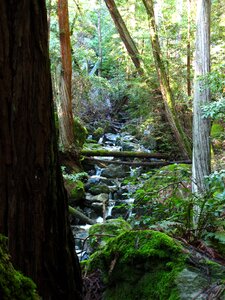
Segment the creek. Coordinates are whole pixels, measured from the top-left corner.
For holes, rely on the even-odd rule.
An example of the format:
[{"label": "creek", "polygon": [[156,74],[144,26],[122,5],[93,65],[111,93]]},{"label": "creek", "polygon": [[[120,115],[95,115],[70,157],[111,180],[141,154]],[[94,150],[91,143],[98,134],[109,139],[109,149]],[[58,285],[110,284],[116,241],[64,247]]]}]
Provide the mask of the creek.
[{"label": "creek", "polygon": [[[80,208],[84,214],[97,223],[101,223],[108,219],[121,217],[126,220],[132,215],[132,210],[134,199],[130,196],[135,188],[125,179],[131,177],[139,175],[145,172],[146,168],[138,166],[139,167],[134,167],[122,164],[114,164],[110,162],[114,159],[114,157],[98,157],[98,163],[85,163],[83,167],[89,176],[87,181],[85,184],[85,198]],[[110,151],[119,151],[150,152],[150,150],[145,148],[136,138],[127,132],[123,132],[123,124],[116,122],[109,132],[100,137],[98,141],[98,148]],[[76,251],[80,260],[86,259],[90,252],[87,241],[88,235],[88,230],[91,225],[85,224],[72,225],[76,243]],[[129,162],[132,158],[121,158],[121,162],[125,161]],[[92,136],[88,136],[88,140],[92,140]]]}]

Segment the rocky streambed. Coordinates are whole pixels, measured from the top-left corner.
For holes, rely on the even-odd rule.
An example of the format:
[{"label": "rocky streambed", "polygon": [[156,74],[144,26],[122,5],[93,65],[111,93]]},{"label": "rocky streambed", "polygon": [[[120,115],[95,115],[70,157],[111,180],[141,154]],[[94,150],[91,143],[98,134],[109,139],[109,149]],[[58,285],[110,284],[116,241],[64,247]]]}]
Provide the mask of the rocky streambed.
[{"label": "rocky streambed", "polygon": [[[78,208],[80,208],[85,215],[96,223],[102,223],[109,219],[115,219],[120,217],[126,220],[132,215],[133,199],[130,195],[135,188],[125,179],[145,172],[146,168],[129,166],[129,162],[127,165],[116,163],[118,164],[110,163],[113,161],[113,157],[108,156],[106,157],[96,157],[97,163],[94,161],[85,161],[83,166],[88,175],[84,184],[85,192],[83,199],[80,202]],[[106,133],[98,139],[98,143],[94,142],[91,135],[87,139],[86,149],[102,149],[110,151],[125,151],[144,152],[148,153],[152,150],[146,148],[133,136],[127,132],[121,132],[121,124],[116,122],[116,127],[114,127],[114,132]],[[86,239],[88,236],[88,230],[90,225],[81,220],[78,224],[73,224],[72,226],[76,241],[76,250],[81,260],[86,258],[90,251]],[[120,162],[131,161],[131,158],[123,157]]]}]

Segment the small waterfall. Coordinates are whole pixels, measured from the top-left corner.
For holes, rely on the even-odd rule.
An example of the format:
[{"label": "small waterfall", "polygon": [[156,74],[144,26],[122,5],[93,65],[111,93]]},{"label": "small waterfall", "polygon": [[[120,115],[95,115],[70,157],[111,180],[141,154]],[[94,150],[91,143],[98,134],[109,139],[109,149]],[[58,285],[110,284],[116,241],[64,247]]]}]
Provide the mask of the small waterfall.
[{"label": "small waterfall", "polygon": [[100,177],[103,169],[99,167],[96,165],[95,164],[96,176],[99,176]]},{"label": "small waterfall", "polygon": [[131,217],[132,215],[133,208],[133,204],[135,199],[133,198],[129,198],[124,201],[129,205],[128,213],[128,217]]},{"label": "small waterfall", "polygon": [[130,167],[130,177],[132,177],[139,176],[141,173],[142,167],[138,167],[134,168]]},{"label": "small waterfall", "polygon": [[105,220],[108,216],[109,218],[112,214],[112,210],[115,205],[115,200],[112,199],[112,194],[110,191],[108,203],[105,214]]}]

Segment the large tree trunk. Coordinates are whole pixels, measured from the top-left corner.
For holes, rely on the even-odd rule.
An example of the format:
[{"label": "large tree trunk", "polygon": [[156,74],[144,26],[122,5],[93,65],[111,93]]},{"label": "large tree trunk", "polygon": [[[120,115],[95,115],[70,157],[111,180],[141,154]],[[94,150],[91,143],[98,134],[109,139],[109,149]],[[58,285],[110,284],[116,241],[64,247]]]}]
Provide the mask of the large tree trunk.
[{"label": "large tree trunk", "polygon": [[194,182],[192,186],[193,192],[203,193],[207,188],[205,184],[204,177],[210,174],[210,125],[210,120],[202,117],[202,107],[210,102],[210,90],[208,85],[206,76],[210,73],[210,20],[211,0],[199,0],[197,4],[197,22],[196,43],[195,66],[194,94],[193,113],[193,163],[192,174]]},{"label": "large tree trunk", "polygon": [[158,37],[157,28],[155,21],[153,2],[152,0],[142,0],[147,12],[149,17],[150,31],[150,37],[153,51],[153,55],[160,84],[161,91],[164,102],[166,114],[167,118],[175,137],[179,147],[184,157],[187,158],[191,156],[191,149],[189,140],[184,132],[179,120],[178,115],[175,108],[175,102],[170,87],[166,70],[163,60]]},{"label": "large tree trunk", "polygon": [[118,32],[127,50],[129,55],[133,62],[140,76],[141,74],[141,77],[144,73],[143,69],[141,65],[140,55],[135,43],[132,38],[117,8],[116,4],[114,0],[105,0],[105,2],[107,6],[115,25]]},{"label": "large tree trunk", "polygon": [[26,275],[30,276],[37,284],[39,293],[44,300],[57,299],[81,299],[81,278],[79,264],[74,253],[73,239],[68,220],[68,209],[67,198],[63,184],[60,168],[58,161],[56,135],[53,117],[53,106],[48,53],[48,31],[46,9],[44,0],[10,0],[1,0],[0,5],[1,16],[0,25],[0,89],[1,101],[0,118],[1,122],[0,131],[0,232],[8,237],[9,250],[16,268],[20,269]]},{"label": "large tree trunk", "polygon": [[61,55],[62,67],[61,90],[61,94],[59,99],[59,103],[57,103],[58,110],[59,124],[59,129],[60,139],[64,150],[70,150],[73,146],[74,141],[73,126],[72,100],[72,90],[71,86],[72,82],[72,60],[71,51],[70,34],[69,25],[68,0],[58,0],[58,11],[59,25],[60,35]]}]

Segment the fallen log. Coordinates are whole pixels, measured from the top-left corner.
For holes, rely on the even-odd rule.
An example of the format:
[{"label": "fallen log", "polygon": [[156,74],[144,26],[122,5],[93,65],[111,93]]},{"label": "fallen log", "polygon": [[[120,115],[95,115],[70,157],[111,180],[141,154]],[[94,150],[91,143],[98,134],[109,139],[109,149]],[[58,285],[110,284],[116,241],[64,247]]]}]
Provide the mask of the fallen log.
[{"label": "fallen log", "polygon": [[128,161],[110,160],[98,159],[90,157],[85,157],[84,161],[92,162],[96,164],[96,163],[103,164],[113,164],[124,165],[135,166],[139,166],[156,167],[164,166],[172,164],[189,164],[193,163],[189,160],[177,161],[163,161],[145,162],[140,162]]},{"label": "fallen log", "polygon": [[92,225],[96,223],[96,222],[89,218],[81,212],[78,210],[70,206],[69,207],[69,212],[70,214],[75,216],[76,217],[80,220],[87,224],[88,224]]},{"label": "fallen log", "polygon": [[165,159],[169,157],[165,154],[159,153],[138,152],[128,151],[116,151],[100,150],[90,150],[84,149],[82,150],[81,151],[81,155],[89,157],[93,156],[118,157],[130,157],[135,158],[133,157],[142,158],[152,158]]}]

